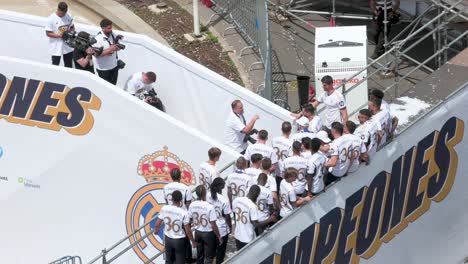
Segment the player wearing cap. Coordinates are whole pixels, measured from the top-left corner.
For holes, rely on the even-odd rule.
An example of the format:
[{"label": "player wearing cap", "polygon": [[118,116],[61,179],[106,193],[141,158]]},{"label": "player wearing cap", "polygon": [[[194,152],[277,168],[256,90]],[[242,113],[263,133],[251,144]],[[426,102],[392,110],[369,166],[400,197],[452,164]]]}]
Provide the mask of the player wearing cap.
[{"label": "player wearing cap", "polygon": [[190,188],[186,185],[182,183],[180,183],[181,177],[181,173],[180,169],[176,168],[175,168],[171,170],[170,174],[173,181],[174,182],[166,184],[163,190],[164,196],[166,200],[167,204],[173,204],[172,195],[173,191],[180,191],[182,195],[182,208],[187,209],[191,203],[192,197]]},{"label": "player wearing cap", "polygon": [[386,143],[389,129],[387,128],[391,126],[391,124],[390,115],[388,111],[384,110],[381,109],[381,100],[377,98],[372,99],[374,100],[369,101],[369,102],[368,106],[370,111],[373,113],[372,120],[376,121],[378,126],[379,134],[378,148],[380,148]]},{"label": "player wearing cap", "polygon": [[247,162],[244,157],[240,156],[236,161],[236,170],[227,177],[228,195],[229,201],[231,205],[234,199],[238,197],[242,197],[246,196],[248,189],[252,185],[252,181],[251,177],[245,174],[245,169],[247,165]]},{"label": "player wearing cap", "polygon": [[349,171],[350,165],[350,161],[348,155],[348,150],[350,149],[351,143],[346,137],[342,137],[343,133],[343,125],[338,122],[333,122],[331,132],[334,138],[330,146],[330,159],[326,162],[325,166],[331,168],[331,172],[327,174],[326,182],[326,186],[342,177],[347,176]]},{"label": "player wearing cap", "polygon": [[216,251],[216,263],[219,264],[224,261],[226,249],[228,241],[228,236],[232,229],[231,222],[232,224],[230,215],[232,212],[228,199],[222,195],[222,191],[225,186],[225,181],[219,177],[214,179],[212,185],[211,183],[210,191],[207,195],[207,202],[211,204],[215,207],[217,218],[216,222],[220,235],[222,239],[222,244],[218,244]]},{"label": "player wearing cap", "polygon": [[330,145],[331,141],[326,131],[319,131],[321,132],[317,133],[317,137],[321,142],[320,152],[318,152],[326,158],[330,157]]},{"label": "player wearing cap", "polygon": [[[273,214],[274,210],[274,206],[273,195],[270,189],[266,187],[265,186],[267,182],[268,178],[267,174],[261,173],[258,178],[257,180],[257,184],[260,188],[260,193],[259,195],[256,203],[259,211],[259,221],[261,222],[265,221]],[[263,233],[264,229],[262,226],[261,228],[257,228],[256,231],[257,235],[259,235]]]},{"label": "player wearing cap", "polygon": [[356,124],[351,121],[347,121],[346,125],[347,129],[344,132],[343,137],[348,141],[350,145],[347,152],[350,163],[349,173],[356,172],[359,168],[361,160],[368,164],[367,150],[365,144],[360,138],[360,137],[353,134],[356,129]]},{"label": "player wearing cap", "polygon": [[276,152],[274,150],[271,146],[267,145],[266,143],[268,139],[268,132],[265,130],[260,130],[258,133],[258,142],[252,145],[249,145],[244,155],[245,159],[250,161],[251,159],[251,155],[252,155],[256,153],[260,154],[264,157],[269,157],[272,161],[273,167],[275,166],[278,161]]},{"label": "player wearing cap", "polygon": [[359,111],[358,118],[360,125],[356,129],[354,133],[355,135],[359,136],[366,146],[368,159],[371,160],[374,156],[377,150],[379,134],[378,130],[379,124],[375,120],[371,119],[373,113],[368,109],[363,109]]},{"label": "player wearing cap", "polygon": [[256,202],[260,193],[260,187],[254,184],[250,189],[247,197],[240,197],[235,199],[233,203],[233,209],[236,226],[235,229],[234,236],[236,240],[236,247],[238,251],[248,243],[255,239],[255,227],[259,228],[264,226],[276,220],[274,216],[271,216],[266,220],[262,222],[259,222],[259,212],[257,208]]},{"label": "player wearing cap", "polygon": [[252,183],[255,183],[258,177],[258,176],[262,171],[260,168],[263,157],[261,154],[257,153],[251,155],[251,166],[245,170],[245,174],[249,175]]},{"label": "player wearing cap", "polygon": [[[302,142],[300,141],[305,137],[307,137],[311,139],[315,137],[315,136],[316,135],[308,130],[309,124],[309,120],[307,119],[308,118],[304,116],[296,120],[296,124],[298,125],[298,132],[292,135],[291,136],[291,144],[296,141]],[[291,151],[289,156],[293,155]],[[292,144],[290,148],[291,150],[292,148]]]},{"label": "player wearing cap", "polygon": [[293,152],[293,156],[290,157],[284,160],[281,165],[281,171],[283,176],[288,168],[295,168],[298,172],[297,179],[294,181],[292,183],[296,196],[302,197],[305,191],[307,183],[306,177],[307,165],[307,159],[302,157],[301,156],[301,143],[295,141],[292,146]]},{"label": "player wearing cap", "polygon": [[221,155],[221,151],[219,148],[213,147],[211,148],[210,148],[208,152],[209,160],[201,164],[199,170],[199,184],[202,184],[208,190],[214,178],[219,177],[219,173],[216,168],[215,166]]},{"label": "player wearing cap", "polygon": [[188,212],[182,208],[182,193],[176,190],[171,195],[173,204],[169,205],[164,205],[159,213],[155,226],[154,234],[158,235],[161,226],[164,222],[164,234],[165,256],[167,263],[172,263],[183,264],[186,260],[186,234],[191,241],[193,247],[197,247],[197,243],[194,239],[190,227],[190,218]]},{"label": "player wearing cap", "polygon": [[326,118],[325,123],[326,127],[330,129],[333,122],[339,122],[343,124],[348,120],[348,115],[344,98],[342,94],[338,91],[334,89],[333,84],[333,77],[326,75],[321,80],[324,92],[316,99],[318,100],[311,102],[315,109],[321,103],[325,104],[326,110]]},{"label": "player wearing cap", "polygon": [[281,207],[280,212],[280,216],[284,218],[292,212],[294,208],[298,207],[311,200],[311,197],[308,196],[304,198],[297,197],[295,193],[294,186],[293,188],[292,183],[296,180],[298,175],[298,171],[293,168],[287,168],[284,174],[284,179],[280,185],[280,203]]},{"label": "player wearing cap", "polygon": [[323,172],[325,167],[326,159],[325,155],[324,155],[320,151],[321,144],[321,140],[317,138],[313,138],[311,142],[312,156],[308,161],[307,168],[307,188],[309,196],[314,196],[323,191],[324,187],[324,176]]},{"label": "player wearing cap", "polygon": [[191,203],[189,210],[189,216],[192,221],[192,229],[195,230],[195,240],[197,243],[197,263],[212,264],[216,253],[217,245],[223,244],[223,241],[220,235],[216,222],[217,218],[216,211],[213,205],[209,204],[206,200],[207,190],[203,185],[200,185],[195,188],[195,192],[197,196],[197,200]]}]

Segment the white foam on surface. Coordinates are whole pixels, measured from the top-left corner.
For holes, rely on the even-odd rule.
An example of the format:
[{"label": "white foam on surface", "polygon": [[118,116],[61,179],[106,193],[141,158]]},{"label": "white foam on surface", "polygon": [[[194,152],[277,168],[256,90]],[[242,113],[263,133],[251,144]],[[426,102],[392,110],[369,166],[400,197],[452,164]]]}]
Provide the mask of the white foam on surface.
[{"label": "white foam on surface", "polygon": [[406,96],[395,99],[396,103],[390,104],[390,112],[399,119],[398,125],[399,127],[408,123],[412,117],[416,116],[422,111],[430,107],[431,105],[421,100],[416,98],[411,98]]}]

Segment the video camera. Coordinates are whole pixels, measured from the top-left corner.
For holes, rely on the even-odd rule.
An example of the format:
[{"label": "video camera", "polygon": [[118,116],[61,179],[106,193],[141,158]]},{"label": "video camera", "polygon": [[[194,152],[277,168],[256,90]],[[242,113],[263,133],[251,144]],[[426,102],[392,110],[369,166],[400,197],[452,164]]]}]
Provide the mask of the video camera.
[{"label": "video camera", "polygon": [[63,41],[69,46],[73,48],[77,49],[81,51],[84,51],[89,48],[92,48],[97,55],[100,55],[103,51],[103,47],[99,47],[99,48],[91,46],[97,42],[95,38],[93,37],[88,33],[84,31],[79,32],[78,35],[75,31],[67,30],[63,33],[62,37]]},{"label": "video camera", "polygon": [[254,144],[258,141],[253,138],[252,137],[253,134],[257,134],[258,132],[258,130],[257,129],[253,129],[247,134],[246,134],[243,140],[243,142],[247,142],[247,141],[251,143],[252,144]]},{"label": "video camera", "polygon": [[[124,37],[123,36],[119,34],[120,35],[116,35],[114,39],[114,43],[113,44],[117,46],[119,49],[123,50],[127,47],[125,45],[120,43],[120,39],[121,41]],[[126,65],[126,63],[120,59],[118,59],[117,64],[118,69],[123,69]]]}]

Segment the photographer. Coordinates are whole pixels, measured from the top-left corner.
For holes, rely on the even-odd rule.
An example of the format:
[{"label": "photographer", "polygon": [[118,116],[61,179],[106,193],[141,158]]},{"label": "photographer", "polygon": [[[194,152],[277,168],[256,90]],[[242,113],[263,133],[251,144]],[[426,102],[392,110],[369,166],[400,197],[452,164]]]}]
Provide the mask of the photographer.
[{"label": "photographer", "polygon": [[134,96],[138,98],[160,110],[164,112],[164,107],[161,101],[157,96],[157,94],[154,89],[152,85],[157,79],[156,73],[150,71],[148,72],[138,72],[130,76],[125,85],[124,90]]},{"label": "photographer", "polygon": [[68,5],[64,2],[60,2],[58,5],[57,11],[49,16],[45,28],[47,37],[49,38],[49,47],[52,57],[52,65],[59,65],[62,55],[63,57],[65,67],[72,68],[73,54],[73,48],[69,47],[62,39],[62,35],[65,31],[70,30],[74,30],[74,27],[72,23],[72,17],[67,13],[68,9]]},{"label": "photographer", "polygon": [[231,104],[232,111],[229,116],[226,122],[226,126],[225,143],[232,148],[242,154],[244,154],[248,146],[248,139],[254,130],[255,122],[259,119],[259,115],[255,115],[247,124],[244,115],[243,103],[239,100],[234,100]]},{"label": "photographer", "polygon": [[[90,71],[88,72],[94,73],[94,69],[92,59],[92,55],[96,54],[95,53],[94,49],[90,47],[89,47],[85,50],[84,50],[76,48],[73,52],[73,59],[75,63],[75,68],[81,70]],[[84,39],[90,39],[90,35],[86,32],[82,31],[78,33],[78,37]]]},{"label": "photographer", "polygon": [[103,19],[100,24],[102,30],[96,36],[97,43],[92,46],[98,48],[102,47],[104,51],[100,54],[95,56],[95,64],[98,75],[103,79],[115,85],[116,85],[118,77],[118,73],[119,69],[124,67],[123,62],[118,59],[117,51],[125,48],[126,47],[118,42],[121,37],[120,35],[115,35],[112,30],[112,22],[108,19]]}]

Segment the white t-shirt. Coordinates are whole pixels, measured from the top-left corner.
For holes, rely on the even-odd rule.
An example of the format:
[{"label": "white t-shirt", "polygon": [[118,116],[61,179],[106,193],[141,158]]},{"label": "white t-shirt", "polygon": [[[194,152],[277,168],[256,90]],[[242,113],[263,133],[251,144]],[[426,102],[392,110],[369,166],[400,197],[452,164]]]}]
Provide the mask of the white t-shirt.
[{"label": "white t-shirt", "polygon": [[390,105],[384,100],[382,100],[381,103],[381,110],[388,111],[390,115],[391,120],[392,119],[396,116],[390,111]]},{"label": "white t-shirt", "polygon": [[246,126],[246,124],[240,119],[242,118],[238,116],[233,112],[231,111],[226,122],[225,143],[227,145],[239,152],[243,151],[248,147],[248,143],[243,141],[245,137],[245,134],[241,132]]},{"label": "white t-shirt", "polygon": [[345,137],[342,136],[338,138],[331,142],[330,147],[330,155],[333,156],[338,156],[337,162],[335,166],[335,167],[332,168],[331,172],[334,176],[339,177],[345,176],[346,173],[348,169],[350,161],[348,155],[348,150],[350,149],[351,145],[351,141],[349,140]]},{"label": "white t-shirt", "polygon": [[199,182],[200,186],[202,184],[208,190],[214,179],[214,178],[219,177],[219,173],[217,171],[215,166],[211,165],[207,162],[204,162],[200,164],[199,173]]},{"label": "white t-shirt", "polygon": [[282,180],[280,186],[280,200],[281,206],[280,215],[281,217],[285,217],[290,214],[293,210],[293,206],[291,205],[297,200],[296,195],[293,187],[291,183],[288,183],[286,180]]},{"label": "white t-shirt", "polygon": [[267,157],[271,159],[272,164],[274,164],[278,162],[278,157],[276,153],[272,147],[265,144],[255,143],[257,144],[250,145],[248,146],[246,151],[244,155],[244,158],[249,161],[251,160],[251,156],[254,154],[260,154],[264,157]]},{"label": "white t-shirt", "polygon": [[245,170],[245,174],[251,177],[251,183],[256,185],[259,174],[261,174],[262,170],[257,168],[250,167]]},{"label": "white t-shirt", "polygon": [[391,126],[391,122],[390,115],[388,111],[381,110],[372,117],[372,120],[375,120],[377,123],[379,132],[380,131],[382,131],[382,137],[380,143],[378,147],[379,147],[383,146],[386,142],[388,134],[389,126]]},{"label": "white t-shirt", "polygon": [[281,174],[283,177],[283,174],[286,169],[291,167],[296,169],[300,172],[299,173],[296,180],[291,184],[294,188],[296,195],[301,195],[304,193],[307,183],[306,177],[307,165],[307,159],[300,156],[293,156],[284,160],[281,165],[281,170],[282,174]]},{"label": "white t-shirt", "polygon": [[254,226],[251,222],[259,220],[259,213],[256,204],[247,197],[239,197],[233,201],[233,212],[235,217],[236,229],[235,227],[234,237],[238,240],[244,243],[248,243],[255,239],[256,235],[255,236]]},{"label": "white t-shirt", "polygon": [[326,160],[325,155],[322,154],[318,152],[314,153],[308,161],[308,166],[307,173],[313,175],[312,185],[312,189],[311,192],[315,194],[319,193],[320,192],[324,189],[323,168],[326,162]]},{"label": "white t-shirt", "polygon": [[[105,56],[99,57],[93,57],[94,59],[94,63],[96,67],[96,69],[104,71],[105,70],[110,70],[114,69],[117,65],[117,52],[113,52],[113,53]],[[101,30],[95,37],[97,42],[92,46],[95,47],[103,47],[104,50],[108,49],[114,42],[115,37],[114,33],[111,33],[108,38]]]},{"label": "white t-shirt", "polygon": [[269,205],[273,205],[273,197],[272,193],[270,189],[264,186],[258,185],[260,188],[260,193],[257,199],[257,205],[259,212],[259,222],[267,220],[270,216]]},{"label": "white t-shirt", "polygon": [[354,134],[360,137],[360,138],[367,147],[366,146],[367,152],[366,150],[370,160],[374,156],[377,150],[378,136],[378,123],[373,120],[369,120],[362,124],[356,128],[356,130]]},{"label": "white t-shirt", "polygon": [[232,196],[232,200],[233,200],[238,197],[245,197],[247,194],[249,189],[252,184],[252,180],[251,177],[246,174],[242,171],[237,171],[235,172],[230,174],[227,178],[227,185],[230,189],[231,187]]},{"label": "white t-shirt", "polygon": [[143,78],[142,79],[143,72],[137,72],[130,76],[126,83],[124,90],[131,94],[136,96],[140,98],[140,99],[144,99],[144,94],[148,94],[153,88],[153,87],[150,83],[149,85],[144,83]]},{"label": "white t-shirt", "polygon": [[162,220],[164,224],[164,235],[170,238],[174,239],[178,239],[185,238],[185,234],[184,225],[189,224],[190,220],[188,212],[184,209],[176,206],[170,205],[164,205],[159,213],[158,218]]},{"label": "white t-shirt", "polygon": [[[271,192],[277,192],[277,185],[275,177],[274,178],[271,174],[267,174],[267,181],[265,185],[266,188],[270,189]],[[254,182],[256,183],[258,179],[258,177],[256,177]]]},{"label": "white t-shirt", "polygon": [[173,204],[172,199],[172,193],[177,190],[181,192],[182,194],[182,206],[185,210],[186,208],[185,202],[191,201],[192,199],[192,194],[190,189],[187,185],[177,182],[172,182],[167,184],[166,184],[163,190],[165,199],[169,202],[167,203],[171,205]]},{"label": "white t-shirt", "polygon": [[313,155],[312,154],[310,150],[306,150],[301,152],[301,157],[305,158],[306,159],[311,159],[309,158]]},{"label": "white t-shirt", "polygon": [[357,171],[359,168],[360,160],[360,156],[362,153],[366,153],[366,147],[365,145],[360,138],[360,137],[353,134],[343,134],[345,135],[341,136],[346,138],[346,140],[350,142],[350,146],[348,150],[348,159],[351,159],[352,155],[356,156],[349,170],[350,173]]},{"label": "white t-shirt", "polygon": [[334,122],[338,122],[342,123],[342,119],[341,115],[340,110],[346,108],[346,104],[343,96],[339,91],[335,90],[330,96],[326,91],[317,98],[317,102],[324,103],[326,107],[326,120],[325,125],[329,128],[331,128],[331,124]]},{"label": "white t-shirt", "polygon": [[289,156],[290,147],[291,145],[291,141],[290,139],[283,136],[278,136],[280,137],[275,137],[272,141],[272,146],[277,156],[277,159],[278,161],[283,160]]},{"label": "white t-shirt", "polygon": [[308,128],[308,131],[312,133],[317,133],[322,130],[322,126],[323,128],[321,117],[317,115],[315,115],[312,120],[310,120]]},{"label": "white t-shirt", "polygon": [[[69,12],[65,16],[59,17],[56,13],[52,13],[48,18],[46,23],[45,30],[58,34],[62,34],[66,31],[69,26],[73,26],[72,21],[72,17]],[[63,42],[62,38],[49,38],[49,50],[52,56],[60,56],[64,54],[67,54],[73,51],[73,48],[72,48]]]},{"label": "white t-shirt", "polygon": [[[292,146],[293,143],[297,141],[297,142],[301,142],[303,138],[307,137],[311,139],[315,138],[316,136],[316,134],[315,133],[307,132],[299,132],[294,134],[290,136],[291,140],[291,146]],[[290,147],[290,151],[292,148],[292,147]]]},{"label": "white t-shirt", "polygon": [[189,207],[189,215],[192,220],[193,229],[202,232],[208,232],[212,231],[212,227],[210,222],[218,220],[217,219],[216,211],[214,206],[205,201],[198,200],[191,203]]},{"label": "white t-shirt", "polygon": [[217,218],[216,223],[220,233],[221,238],[222,237],[226,236],[229,232],[229,227],[224,216],[226,215],[230,215],[232,212],[228,199],[226,198],[221,194],[217,194],[217,200],[213,200],[211,193],[212,192],[208,192],[207,195],[207,202],[214,206],[216,211]]}]

